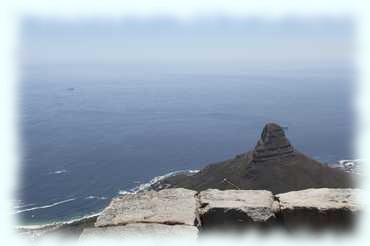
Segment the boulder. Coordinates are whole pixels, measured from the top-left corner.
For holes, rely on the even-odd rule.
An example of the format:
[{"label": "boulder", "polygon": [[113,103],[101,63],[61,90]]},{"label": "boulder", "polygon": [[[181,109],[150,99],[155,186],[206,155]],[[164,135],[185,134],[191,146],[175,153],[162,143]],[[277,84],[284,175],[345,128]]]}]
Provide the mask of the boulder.
[{"label": "boulder", "polygon": [[322,188],[320,189],[309,189],[284,193],[276,195],[276,196],[279,201],[279,211],[278,216],[283,224],[285,226],[289,229],[306,227],[314,229],[328,228],[337,229],[346,229],[351,228],[354,224],[355,218],[362,209],[359,198],[362,194],[362,191],[358,189],[334,189]]},{"label": "boulder", "polygon": [[239,228],[243,228],[247,226],[254,225],[259,226],[272,224],[275,218],[273,207],[274,201],[272,193],[270,191],[260,190],[231,190],[223,191],[214,189],[210,189],[199,193],[199,215],[202,229],[227,228],[232,229]]},{"label": "boulder", "polygon": [[185,237],[188,239],[196,239],[197,237],[198,231],[197,227],[193,226],[181,225],[169,225],[153,223],[133,223],[135,224],[130,224],[118,226],[100,227],[90,228],[84,229],[79,239],[81,241],[88,239],[100,238],[105,239],[141,239],[144,237],[151,238],[161,238],[168,239],[181,237]]},{"label": "boulder", "polygon": [[122,196],[113,199],[109,205],[101,214],[97,219],[95,226],[100,227],[106,226],[123,225],[131,223],[156,223],[174,225],[178,224],[189,225],[193,225],[197,224],[195,191],[179,188],[177,189],[166,189],[158,192],[154,191],[145,191],[134,194],[129,194]]}]

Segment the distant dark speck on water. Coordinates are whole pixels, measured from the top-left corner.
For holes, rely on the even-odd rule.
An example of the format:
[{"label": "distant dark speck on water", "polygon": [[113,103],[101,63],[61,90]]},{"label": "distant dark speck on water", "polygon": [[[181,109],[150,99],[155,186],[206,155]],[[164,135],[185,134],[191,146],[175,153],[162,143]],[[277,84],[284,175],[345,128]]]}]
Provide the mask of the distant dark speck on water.
[{"label": "distant dark speck on water", "polygon": [[76,89],[72,87],[71,87],[66,90],[70,91],[74,91]]}]

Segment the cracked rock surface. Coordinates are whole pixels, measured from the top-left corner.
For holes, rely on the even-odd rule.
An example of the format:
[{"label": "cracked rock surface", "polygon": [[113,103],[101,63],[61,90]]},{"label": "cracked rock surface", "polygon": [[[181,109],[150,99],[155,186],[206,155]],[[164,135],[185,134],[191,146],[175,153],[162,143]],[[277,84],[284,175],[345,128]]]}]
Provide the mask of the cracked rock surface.
[{"label": "cracked rock surface", "polygon": [[173,225],[177,224],[190,225],[195,225],[196,221],[196,206],[195,191],[179,188],[181,189],[166,189],[158,192],[152,191],[145,191],[134,194],[129,194],[115,198],[111,202],[107,208],[103,210],[102,214],[98,218],[95,226],[100,227],[107,226],[122,225],[132,223],[152,223],[169,224]]},{"label": "cracked rock surface", "polygon": [[294,228],[298,226],[304,226],[319,229],[323,227],[340,228],[353,226],[356,215],[363,209],[359,201],[363,191],[359,189],[334,189],[322,188],[320,189],[309,189],[285,193],[276,195],[279,202],[280,211],[279,214],[284,225],[290,228]]},{"label": "cracked rock surface", "polygon": [[81,235],[79,240],[83,240],[95,238],[118,239],[123,239],[133,237],[133,238],[142,237],[147,237],[151,238],[155,237],[162,238],[171,238],[184,237],[193,239],[197,238],[198,231],[197,227],[193,226],[181,225],[169,225],[154,223],[136,223],[120,226],[98,227],[85,229]]},{"label": "cracked rock surface", "polygon": [[199,201],[200,205],[199,214],[202,229],[206,229],[216,227],[242,227],[253,224],[270,224],[275,218],[273,210],[273,204],[274,200],[273,195],[270,191],[260,190],[231,190],[223,191],[214,189],[210,189],[199,193]]},{"label": "cracked rock surface", "polygon": [[274,226],[290,229],[309,227],[319,231],[323,228],[338,229],[345,229],[352,228],[355,218],[363,209],[360,202],[365,192],[359,189],[331,189],[325,188],[294,191],[275,195],[271,192],[266,190],[224,190],[210,189],[198,193],[194,191],[181,188],[172,188],[159,191],[145,191],[114,198],[110,204],[97,219],[95,227],[85,228],[79,239],[91,238],[96,236],[105,238],[114,237],[120,238],[130,236],[150,236],[167,237],[184,235],[195,239],[200,232],[214,229],[227,232],[242,229],[243,232],[246,228],[270,229]]}]

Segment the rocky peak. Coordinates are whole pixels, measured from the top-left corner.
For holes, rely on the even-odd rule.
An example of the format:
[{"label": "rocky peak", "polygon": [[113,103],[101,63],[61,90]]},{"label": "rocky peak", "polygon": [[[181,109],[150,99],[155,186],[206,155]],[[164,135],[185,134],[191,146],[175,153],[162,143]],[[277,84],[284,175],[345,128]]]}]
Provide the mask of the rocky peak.
[{"label": "rocky peak", "polygon": [[275,123],[267,123],[264,127],[260,138],[255,147],[253,151],[253,162],[261,162],[279,159],[284,158],[288,158],[294,156],[294,149],[285,135],[284,131],[282,127]]}]

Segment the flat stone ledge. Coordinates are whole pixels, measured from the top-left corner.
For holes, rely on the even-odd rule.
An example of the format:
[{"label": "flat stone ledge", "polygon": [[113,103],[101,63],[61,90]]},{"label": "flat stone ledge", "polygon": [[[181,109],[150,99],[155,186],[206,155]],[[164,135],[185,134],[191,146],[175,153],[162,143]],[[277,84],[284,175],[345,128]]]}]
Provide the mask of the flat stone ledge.
[{"label": "flat stone ledge", "polygon": [[202,229],[225,228],[241,228],[252,225],[269,225],[274,221],[275,217],[273,210],[274,199],[273,195],[270,191],[260,190],[228,190],[222,191],[214,189],[210,189],[199,193],[199,215]]},{"label": "flat stone ledge", "polygon": [[197,223],[196,216],[196,200],[195,198],[196,192],[191,190],[180,188],[175,189],[165,189],[157,192],[155,191],[145,191],[134,194],[129,194],[115,198],[111,202],[107,208],[103,210],[102,214],[97,218],[96,227],[123,225],[133,223],[154,223],[175,225],[179,224],[188,225],[194,225]]},{"label": "flat stone ledge", "polygon": [[178,239],[179,237],[183,237],[187,239],[196,239],[198,234],[198,230],[195,226],[179,225],[168,225],[153,223],[135,223],[121,226],[101,227],[90,228],[84,229],[79,239],[80,241],[93,239],[97,238],[102,239],[141,239],[146,237],[150,239],[154,238],[173,239]]},{"label": "flat stone ledge", "polygon": [[337,189],[321,188],[319,189],[309,189],[284,193],[276,195],[276,196],[279,201],[279,212],[278,216],[282,221],[283,225],[290,229],[305,227],[309,227],[313,229],[320,229],[324,227],[328,228],[339,229],[353,227],[356,217],[362,209],[360,201],[363,191],[359,189]]}]

